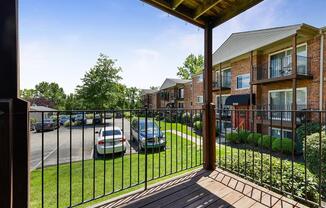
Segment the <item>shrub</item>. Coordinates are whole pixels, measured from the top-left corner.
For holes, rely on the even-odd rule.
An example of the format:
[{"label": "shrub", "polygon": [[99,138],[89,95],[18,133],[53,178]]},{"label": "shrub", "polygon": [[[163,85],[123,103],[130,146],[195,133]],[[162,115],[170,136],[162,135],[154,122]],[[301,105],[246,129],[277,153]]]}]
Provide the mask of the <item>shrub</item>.
[{"label": "shrub", "polygon": [[191,114],[188,112],[184,112],[182,115],[182,123],[188,124],[191,123]]},{"label": "shrub", "polygon": [[253,133],[255,132],[251,133],[247,136],[247,141],[249,144],[256,145],[258,144],[258,140],[262,137],[262,134],[258,133]]},{"label": "shrub", "polygon": [[319,123],[315,123],[311,122],[312,123],[307,123],[307,125],[304,124],[297,128],[296,133],[296,139],[295,143],[296,143],[295,149],[296,153],[301,154],[303,151],[303,142],[305,138],[305,137],[307,133],[307,136],[311,135],[311,134],[319,132],[321,127]]},{"label": "shrub", "polygon": [[[291,154],[292,152],[292,139],[286,138],[281,138],[283,139],[278,138],[274,140],[272,144],[272,150],[275,151],[281,152],[287,154]],[[295,146],[295,143],[294,144]]]},{"label": "shrub", "polygon": [[[307,165],[310,170],[318,176],[319,176],[319,171],[321,167],[322,177],[322,191],[324,199],[326,196],[326,136],[324,130],[321,134],[321,145],[320,142],[319,132],[311,135],[307,137],[307,143],[305,149],[304,149]],[[321,159],[320,156],[320,146],[321,148]]]},{"label": "shrub", "polygon": [[269,149],[273,147],[272,146],[273,143],[277,138],[272,137],[268,135],[263,135],[263,136],[259,138],[257,142],[258,146],[260,146],[260,145],[264,147],[265,148]]},{"label": "shrub", "polygon": [[242,130],[241,129],[238,133],[239,138],[241,142],[246,142],[248,137],[251,133],[247,131]]},{"label": "shrub", "polygon": [[193,115],[193,120],[194,122],[198,121],[202,121],[202,113],[197,113]]},{"label": "shrub", "polygon": [[196,131],[202,131],[202,127],[203,127],[202,121],[198,121],[194,122],[193,126]]},{"label": "shrub", "polygon": [[[257,155],[253,155],[250,150],[244,151],[240,149],[240,156],[235,155],[234,154],[232,158],[230,152],[227,153],[226,162],[224,156],[221,157],[221,164],[224,166],[225,163],[227,169],[231,169],[232,166],[235,172],[241,174],[245,174],[249,177],[257,181],[261,181],[264,185],[268,186],[270,185],[274,188],[280,190],[282,185],[283,190],[292,193],[292,179],[293,181],[293,191],[294,195],[304,198],[306,194],[307,199],[316,202],[318,201],[318,191],[317,179],[313,173],[307,170],[306,174],[307,176],[307,180],[305,183],[305,170],[304,165],[294,162],[293,174],[292,171],[292,162],[287,160],[282,160],[282,170],[281,167],[280,159],[276,157],[265,156],[261,157]],[[237,151],[233,151],[236,155]],[[305,189],[305,185],[307,185],[307,189]],[[281,176],[282,178],[282,184],[281,181]]]},{"label": "shrub", "polygon": [[130,112],[124,112],[123,114],[125,118],[130,118],[131,116]]},{"label": "shrub", "polygon": [[94,118],[94,114],[92,113],[88,113],[90,114],[86,114],[85,117],[87,119],[93,119]]},{"label": "shrub", "polygon": [[233,143],[241,143],[241,141],[238,133],[236,132],[230,132],[232,133],[228,133],[225,135],[225,139]]}]

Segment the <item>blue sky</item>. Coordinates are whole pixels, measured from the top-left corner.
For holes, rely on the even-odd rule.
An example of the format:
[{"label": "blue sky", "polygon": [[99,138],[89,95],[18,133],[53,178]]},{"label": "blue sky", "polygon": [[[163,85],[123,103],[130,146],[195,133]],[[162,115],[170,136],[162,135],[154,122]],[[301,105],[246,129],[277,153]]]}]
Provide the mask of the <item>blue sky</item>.
[{"label": "blue sky", "polygon": [[[139,88],[147,88],[151,86],[159,86],[166,77],[176,77],[177,67],[181,65],[188,54],[203,54],[203,31],[200,29],[174,17],[166,14],[157,9],[145,4],[138,0],[19,0],[20,54],[21,88],[31,88],[41,81],[58,82],[66,92],[74,92],[75,86],[81,83],[80,79],[88,69],[94,65],[99,53],[103,53],[117,60],[117,65],[122,67],[123,83],[129,86],[135,86]],[[227,22],[214,30],[214,51],[227,39],[231,33],[235,32],[301,23],[303,22],[318,27],[326,26],[326,0],[265,0],[264,2]]]}]

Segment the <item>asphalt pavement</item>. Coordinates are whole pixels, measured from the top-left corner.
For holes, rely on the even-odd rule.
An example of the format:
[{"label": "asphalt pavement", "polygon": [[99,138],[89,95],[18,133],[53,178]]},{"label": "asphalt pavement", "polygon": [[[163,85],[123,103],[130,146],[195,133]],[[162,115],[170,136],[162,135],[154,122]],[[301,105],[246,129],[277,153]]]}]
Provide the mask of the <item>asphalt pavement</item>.
[{"label": "asphalt pavement", "polygon": [[[103,125],[99,125],[95,126],[95,132],[94,131],[93,125],[85,125],[84,130],[80,127],[74,127],[70,130],[69,128],[61,126],[58,130],[51,131],[42,133],[31,132],[30,136],[30,140],[31,164],[31,170],[37,169],[42,167],[42,137],[44,142],[43,147],[43,163],[44,167],[47,166],[66,163],[70,163],[70,156],[72,162],[80,161],[83,159],[88,160],[93,158],[94,148],[94,132],[95,134],[95,142],[96,140],[96,132],[103,128]],[[137,149],[133,147],[138,146],[130,142],[130,122],[126,119],[115,119],[115,126],[122,128],[124,132],[127,141],[126,144],[126,154],[135,153]],[[113,123],[112,119],[106,119],[106,126],[112,126]],[[58,138],[59,142],[56,142]]]}]

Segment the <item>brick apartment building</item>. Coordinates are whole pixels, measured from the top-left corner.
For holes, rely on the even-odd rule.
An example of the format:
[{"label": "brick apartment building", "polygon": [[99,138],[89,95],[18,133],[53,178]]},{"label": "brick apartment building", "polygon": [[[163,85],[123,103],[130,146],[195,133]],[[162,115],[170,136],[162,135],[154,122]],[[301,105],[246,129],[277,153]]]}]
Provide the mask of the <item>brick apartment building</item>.
[{"label": "brick apartment building", "polygon": [[[293,109],[292,95],[296,88],[296,101],[297,109],[325,109],[325,73],[324,75],[326,53],[325,50],[326,41],[325,28],[320,29],[306,24],[301,24],[246,32],[235,33],[230,36],[216,51],[213,55],[214,77],[213,84],[214,98],[218,107],[221,100],[222,108],[249,109],[251,102],[253,107],[258,109],[289,110]],[[264,133],[270,133],[274,136],[282,136],[291,138],[291,112],[282,113],[276,112],[271,115],[258,115],[255,118],[255,128]],[[250,116],[249,112],[238,115],[233,115],[231,120],[225,119],[231,124],[233,129],[243,124],[248,129]],[[297,71],[292,70],[292,63],[293,57],[296,57],[297,63]],[[283,129],[278,128],[280,124],[281,116],[282,120]],[[292,55],[294,46],[296,49],[296,56]],[[317,118],[309,118],[313,120]]]},{"label": "brick apartment building", "polygon": [[[232,34],[213,54],[213,99],[217,107],[224,109],[250,109],[251,104],[253,109],[290,110],[294,107],[292,97],[295,91],[296,105],[297,110],[308,109],[325,109],[326,90],[325,86],[326,76],[324,71],[326,66],[325,62],[326,56],[326,28],[318,28],[305,24],[287,26]],[[203,74],[193,75],[192,80],[166,79],[159,91],[160,97],[158,108],[170,107],[198,109],[202,107],[203,99]],[[254,128],[266,134],[270,132],[274,136],[282,136],[291,138],[291,112],[282,113],[276,112],[271,115],[262,114],[254,116],[255,122]],[[222,111],[224,120],[223,125],[233,128],[241,127],[250,128],[250,116],[248,111],[233,116],[229,111]],[[292,61],[295,56],[297,64],[297,71],[292,70]],[[297,47],[296,56],[291,54],[293,46]],[[279,128],[282,115],[282,130]],[[309,120],[316,120],[313,114]]]},{"label": "brick apartment building", "polygon": [[143,89],[142,91],[141,89],[140,96],[143,108],[144,107],[148,107],[150,109],[157,109],[159,106],[160,102],[160,98],[158,92],[158,90],[147,89]]}]

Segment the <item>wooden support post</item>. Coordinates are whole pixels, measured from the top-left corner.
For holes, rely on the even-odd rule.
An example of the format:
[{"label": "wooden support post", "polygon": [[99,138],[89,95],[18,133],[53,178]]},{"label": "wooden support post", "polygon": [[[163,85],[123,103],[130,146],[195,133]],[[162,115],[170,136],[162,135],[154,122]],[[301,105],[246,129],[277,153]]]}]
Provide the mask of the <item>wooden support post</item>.
[{"label": "wooden support post", "polygon": [[[0,64],[0,69],[1,73],[0,78],[0,100],[10,103],[10,112],[4,117],[10,121],[2,121],[8,128],[1,128],[1,144],[7,145],[12,145],[11,151],[1,152],[1,160],[0,175],[6,177],[0,180],[7,180],[7,183],[3,186],[1,185],[1,194],[0,207],[8,208],[29,207],[29,126],[28,111],[29,107],[28,102],[19,99],[19,89],[18,46],[18,9],[17,0],[2,0],[0,4],[0,55],[1,59]],[[8,174],[8,170],[2,166],[9,166],[9,170],[12,170],[11,175]],[[6,112],[6,107],[2,105],[0,111]],[[7,192],[6,194],[2,195],[2,192]]]},{"label": "wooden support post", "polygon": [[[297,89],[296,91],[297,85],[297,52],[296,48],[297,44],[297,34],[296,34],[292,36],[292,78],[292,110],[297,110]],[[296,121],[295,121],[296,117],[293,118],[295,119],[291,122],[294,122],[295,125],[296,123]],[[295,113],[292,114],[295,116]]]},{"label": "wooden support post", "polygon": [[250,106],[249,108],[251,112],[250,113],[250,118],[249,116],[250,124],[249,122],[250,126],[250,131],[254,132],[254,120],[253,103],[253,83],[252,85],[253,79],[253,51],[251,51],[250,54]]},{"label": "wooden support post", "polygon": [[[292,114],[291,112],[292,118],[292,159],[294,159],[295,150],[296,132],[296,128],[297,124],[296,120],[297,100],[297,47],[296,49],[297,43],[297,34],[296,34],[292,36],[292,79]],[[293,170],[293,165],[292,168]]]},{"label": "wooden support post", "polygon": [[216,154],[215,156],[216,148],[216,132],[215,128],[216,128],[215,122],[216,122],[215,106],[212,102],[212,27],[208,26],[205,29],[205,36],[204,40],[205,44],[204,61],[205,66],[204,73],[204,103],[203,110],[204,108],[203,125],[203,140],[204,164],[204,168],[208,170],[214,170],[216,167]]}]

